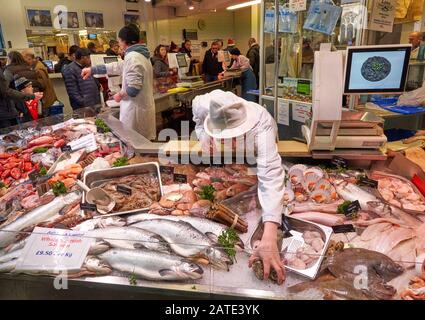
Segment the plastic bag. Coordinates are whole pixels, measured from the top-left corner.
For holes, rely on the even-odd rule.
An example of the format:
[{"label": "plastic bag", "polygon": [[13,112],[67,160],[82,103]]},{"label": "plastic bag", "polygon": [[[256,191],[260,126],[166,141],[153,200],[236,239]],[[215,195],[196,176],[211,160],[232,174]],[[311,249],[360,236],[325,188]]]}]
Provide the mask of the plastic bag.
[{"label": "plastic bag", "polygon": [[330,35],[333,31],[340,16],[342,12],[342,8],[328,3],[323,3],[315,1],[311,4],[309,9],[307,18],[303,27],[305,29],[314,31]]},{"label": "plastic bag", "polygon": [[400,96],[399,101],[398,99],[397,105],[399,106],[403,105],[404,106],[419,106],[425,103],[425,82],[424,82],[421,88],[419,88],[413,91],[407,92]]},{"label": "plastic bag", "polygon": [[280,18],[279,27],[279,32],[286,33],[297,33],[297,26],[298,24],[297,13],[289,10],[289,9],[282,7],[280,7],[280,13],[279,20]]},{"label": "plastic bag", "polygon": [[275,17],[274,10],[266,10],[265,15],[264,28],[264,32],[267,33],[274,33],[275,31]]}]

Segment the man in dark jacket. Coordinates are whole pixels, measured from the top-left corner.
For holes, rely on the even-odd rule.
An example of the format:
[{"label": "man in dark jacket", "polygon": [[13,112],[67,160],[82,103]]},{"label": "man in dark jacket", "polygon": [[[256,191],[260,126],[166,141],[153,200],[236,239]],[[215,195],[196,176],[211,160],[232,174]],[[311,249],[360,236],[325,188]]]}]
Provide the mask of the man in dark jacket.
[{"label": "man in dark jacket", "polygon": [[63,72],[66,87],[70,100],[71,105],[73,109],[77,109],[85,107],[93,107],[101,103],[100,96],[99,85],[95,78],[91,76],[86,80],[82,80],[81,73],[84,68],[91,66],[90,53],[89,49],[81,48],[76,52],[76,57],[75,61],[68,65]]},{"label": "man in dark jacket", "polygon": [[26,94],[9,88],[9,84],[2,74],[0,74],[0,128],[10,127],[16,124],[16,118],[18,117],[18,113],[14,105],[11,100],[20,101],[25,100],[42,99],[43,93],[38,92],[34,94]]},{"label": "man in dark jacket", "polygon": [[118,56],[119,54],[119,50],[120,50],[118,41],[114,40],[110,40],[109,45],[109,49],[107,49],[106,54],[109,56]]},{"label": "man in dark jacket", "polygon": [[259,79],[260,63],[260,47],[256,42],[255,38],[250,38],[248,44],[250,48],[249,49],[246,56],[250,61],[250,64],[253,69],[257,82],[257,86],[259,86],[259,82],[260,78]]},{"label": "man in dark jacket", "polygon": [[211,48],[205,54],[205,55],[202,66],[202,73],[205,74],[205,78],[206,82],[210,82],[218,80],[218,76],[223,70],[222,63],[218,61],[218,53],[220,45],[217,41],[216,41],[212,43]]},{"label": "man in dark jacket", "polygon": [[61,73],[64,66],[68,65],[68,64],[72,63],[72,61],[68,59],[69,58],[64,55],[66,54],[62,52],[58,54],[59,62],[54,66],[55,73]]}]

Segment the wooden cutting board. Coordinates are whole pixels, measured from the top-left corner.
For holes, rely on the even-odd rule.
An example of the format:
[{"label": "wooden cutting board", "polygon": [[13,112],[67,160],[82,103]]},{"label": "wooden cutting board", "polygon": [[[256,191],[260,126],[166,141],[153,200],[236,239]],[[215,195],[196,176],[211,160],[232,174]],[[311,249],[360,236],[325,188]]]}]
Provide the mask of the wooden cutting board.
[{"label": "wooden cutting board", "polygon": [[419,147],[415,147],[417,148],[412,148],[405,150],[405,154],[406,158],[410,160],[415,163],[422,168],[423,171],[425,171],[425,150]]}]

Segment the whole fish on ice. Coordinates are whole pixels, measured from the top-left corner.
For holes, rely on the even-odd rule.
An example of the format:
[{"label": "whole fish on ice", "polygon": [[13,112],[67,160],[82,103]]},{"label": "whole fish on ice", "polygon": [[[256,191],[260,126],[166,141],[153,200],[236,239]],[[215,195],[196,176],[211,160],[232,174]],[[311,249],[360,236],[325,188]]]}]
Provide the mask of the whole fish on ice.
[{"label": "whole fish on ice", "polygon": [[186,261],[184,258],[174,255],[166,254],[148,250],[134,250],[112,249],[98,256],[103,261],[109,264],[113,269],[134,275],[140,278],[151,280],[179,281],[192,279],[193,280],[201,278],[204,270],[198,265],[194,263]]},{"label": "whole fish on ice", "polygon": [[17,235],[19,235],[19,232],[29,227],[34,226],[49,219],[59,213],[60,210],[67,205],[72,203],[76,201],[80,198],[80,195],[75,193],[70,193],[70,194],[63,196],[56,197],[53,201],[43,206],[37,208],[22,216],[12,223],[0,229],[0,248],[3,248],[11,244],[16,241]]},{"label": "whole fish on ice", "polygon": [[214,266],[221,269],[228,269],[228,265],[231,261],[224,251],[216,247],[214,242],[201,232],[188,223],[180,221],[178,222],[161,219],[157,219],[153,220],[148,220],[137,223],[137,227],[153,232],[159,235],[167,241],[174,252],[184,257],[196,259],[206,259]]}]

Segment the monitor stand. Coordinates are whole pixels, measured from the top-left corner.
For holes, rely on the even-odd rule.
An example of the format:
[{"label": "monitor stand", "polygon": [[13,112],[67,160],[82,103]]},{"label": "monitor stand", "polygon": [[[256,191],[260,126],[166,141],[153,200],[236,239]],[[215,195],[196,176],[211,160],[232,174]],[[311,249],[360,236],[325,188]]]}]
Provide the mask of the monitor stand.
[{"label": "monitor stand", "polygon": [[355,106],[358,105],[358,101],[360,100],[360,95],[351,95],[347,96],[349,97],[349,104],[348,106],[350,111],[354,111],[355,110]]}]

